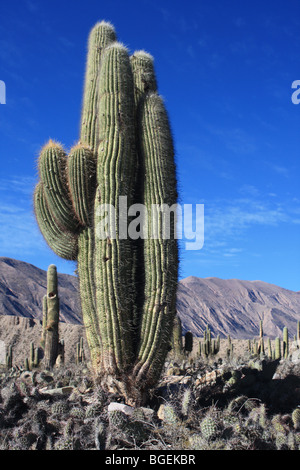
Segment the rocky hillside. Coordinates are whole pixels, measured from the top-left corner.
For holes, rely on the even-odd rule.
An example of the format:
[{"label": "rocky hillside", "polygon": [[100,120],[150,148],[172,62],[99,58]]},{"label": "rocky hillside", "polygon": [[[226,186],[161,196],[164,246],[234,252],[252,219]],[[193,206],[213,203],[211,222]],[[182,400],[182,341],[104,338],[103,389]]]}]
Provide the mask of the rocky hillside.
[{"label": "rocky hillside", "polygon": [[189,330],[199,336],[208,323],[214,335],[220,334],[222,336],[230,335],[234,338],[247,339],[259,334],[259,323],[262,319],[265,335],[274,338],[281,335],[283,326],[287,326],[292,337],[296,332],[297,320],[300,320],[300,292],[295,292],[270,284],[260,281],[244,281],[235,279],[225,280],[214,278],[203,279],[191,276],[181,281],[179,285],[177,309],[183,323],[185,331]]},{"label": "rocky hillside", "polygon": [[[260,281],[223,280],[216,278],[205,278],[189,277],[179,282],[177,305],[178,314],[182,321],[184,333],[189,330],[196,336],[202,336],[202,333],[208,323],[214,335],[220,334],[222,338],[230,334],[232,338],[241,339],[247,339],[258,335],[259,321],[263,320],[264,334],[273,338],[281,335],[283,326],[287,326],[292,337],[295,333],[297,320],[300,320],[300,292],[294,292]],[[0,261],[0,314],[5,315],[26,317],[41,320],[42,316],[42,299],[46,292],[46,272],[30,264],[13,259],[2,257]],[[77,287],[78,283],[76,276],[59,274],[59,293],[61,305],[61,318],[63,322],[74,324],[80,326],[81,322],[80,304]]]}]

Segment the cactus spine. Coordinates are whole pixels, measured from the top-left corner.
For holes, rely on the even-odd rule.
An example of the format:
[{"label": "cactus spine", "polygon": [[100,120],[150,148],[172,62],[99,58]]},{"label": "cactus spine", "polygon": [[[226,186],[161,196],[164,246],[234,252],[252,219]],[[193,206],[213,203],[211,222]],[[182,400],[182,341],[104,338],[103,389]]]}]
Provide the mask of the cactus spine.
[{"label": "cactus spine", "polygon": [[[175,306],[178,272],[177,242],[172,224],[169,238],[162,236],[162,217],[157,217],[158,224],[154,226],[151,218],[148,224],[146,235],[137,241],[128,237],[129,223],[120,224],[125,210],[122,202],[126,200],[127,208],[136,203],[143,204],[148,211],[155,205],[173,207],[177,202],[176,173],[172,138],[168,117],[162,100],[158,94],[152,56],[141,51],[130,57],[126,48],[117,42],[114,28],[108,23],[102,22],[95,25],[90,33],[79,143],[67,155],[61,145],[51,140],[42,150],[39,159],[40,181],[36,187],[34,200],[36,218],[44,238],[55,253],[65,259],[77,261],[82,314],[93,365],[101,383],[108,390],[121,393],[128,403],[141,401],[146,392],[155,385],[160,375],[167,352],[175,315]],[[148,236],[155,228],[157,235],[156,239]],[[106,213],[108,222],[104,227],[103,218]]]}]

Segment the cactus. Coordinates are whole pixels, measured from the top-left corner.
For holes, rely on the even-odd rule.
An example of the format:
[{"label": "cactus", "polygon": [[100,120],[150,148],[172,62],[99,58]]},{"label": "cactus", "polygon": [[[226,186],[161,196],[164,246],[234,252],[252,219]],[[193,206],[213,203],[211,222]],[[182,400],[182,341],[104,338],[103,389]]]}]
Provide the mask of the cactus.
[{"label": "cactus", "polygon": [[189,414],[192,397],[191,391],[190,389],[186,389],[183,395],[182,402],[181,411],[182,413],[186,418]]},{"label": "cactus", "polygon": [[59,302],[57,280],[57,270],[55,265],[49,265],[47,273],[47,308],[42,311],[46,312],[46,319],[43,319],[43,328],[42,341],[44,345],[44,363],[46,368],[53,368],[57,358],[59,350]]},{"label": "cactus", "polygon": [[[57,255],[65,259],[77,261],[77,267],[83,320],[92,363],[100,384],[109,391],[122,394],[128,403],[138,403],[159,380],[168,348],[174,320],[178,272],[178,251],[175,228],[171,227],[169,238],[162,234],[163,225],[161,212],[156,225],[150,220],[138,240],[128,237],[129,225],[122,215],[127,216],[127,208],[136,203],[142,204],[148,212],[155,207],[171,207],[177,203],[176,171],[172,138],[168,117],[162,99],[158,94],[152,56],[142,51],[137,52],[130,58],[127,49],[117,42],[113,26],[106,22],[100,22],[90,31],[80,135],[80,139],[67,156],[61,145],[51,140],[42,148],[38,163],[40,178],[35,190],[34,205],[37,222],[47,243]],[[154,232],[158,236],[150,238],[149,234]]]},{"label": "cactus", "polygon": [[26,371],[30,371],[30,369],[31,371],[30,366],[29,360],[26,356],[24,364],[24,368]]},{"label": "cactus", "polygon": [[263,322],[261,319],[260,324],[260,330],[259,339],[258,352],[260,355],[264,355],[265,353],[264,340],[263,335],[264,337],[263,328]]},{"label": "cactus", "polygon": [[289,328],[285,327],[283,329],[283,356],[286,360],[288,358],[289,352],[289,340],[288,329]]},{"label": "cactus", "polygon": [[185,339],[184,350],[187,354],[192,352],[193,348],[193,335],[189,330],[185,335]]},{"label": "cactus", "polygon": [[226,352],[227,357],[229,360],[233,358],[233,352],[234,348],[231,337],[230,336],[229,334],[227,339],[228,341],[228,346]]},{"label": "cactus", "polygon": [[7,369],[11,369],[12,368],[13,360],[13,355],[12,346],[10,346],[12,345],[8,346],[8,349],[6,353],[6,365]]},{"label": "cactus", "polygon": [[292,419],[294,427],[296,430],[300,430],[300,407],[296,408],[295,408],[292,413]]},{"label": "cactus", "polygon": [[204,438],[208,440],[216,438],[218,434],[218,425],[216,421],[213,417],[209,416],[205,416],[207,417],[204,417],[200,424],[200,426],[201,432]]},{"label": "cactus", "polygon": [[81,337],[79,342],[76,345],[76,356],[75,360],[76,364],[79,364],[84,362],[85,360],[84,350],[83,343],[83,338]]},{"label": "cactus", "polygon": [[275,339],[275,360],[281,359],[281,344],[280,339],[281,338],[277,337]]},{"label": "cactus", "polygon": [[45,346],[45,339],[47,323],[47,296],[46,294],[43,298],[42,305],[42,332],[40,344],[42,348],[43,350]]},{"label": "cactus", "polygon": [[204,329],[203,336],[203,343],[199,342],[199,353],[201,357],[202,353],[206,358],[210,356],[216,355],[219,352],[220,348],[220,335],[218,335],[216,339],[212,339],[211,335],[211,331],[208,325],[207,326],[205,331]]},{"label": "cactus", "polygon": [[273,355],[272,351],[272,347],[270,338],[269,337],[267,341],[268,349],[268,358],[271,359],[272,359]]},{"label": "cactus", "polygon": [[172,336],[171,345],[172,349],[175,354],[175,355],[179,356],[181,355],[183,350],[182,339],[182,324],[180,319],[178,315],[176,315],[174,321],[173,329],[172,332]]}]

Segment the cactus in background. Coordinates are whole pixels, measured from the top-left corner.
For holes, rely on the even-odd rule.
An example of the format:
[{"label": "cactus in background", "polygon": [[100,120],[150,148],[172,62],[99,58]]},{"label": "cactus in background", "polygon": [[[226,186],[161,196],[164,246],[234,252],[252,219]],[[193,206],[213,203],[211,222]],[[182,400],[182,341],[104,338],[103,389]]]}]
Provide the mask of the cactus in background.
[{"label": "cactus in background", "polygon": [[273,358],[273,355],[271,341],[269,337],[267,341],[268,349],[268,358],[271,359]]},{"label": "cactus in background", "polygon": [[227,346],[226,354],[228,359],[232,359],[233,357],[233,351],[234,347],[230,336],[229,334],[227,338],[228,344],[228,348]]},{"label": "cactus in background", "polygon": [[31,370],[34,366],[35,360],[35,351],[34,344],[32,341],[30,344],[30,356],[29,360],[30,368]]},{"label": "cactus in background", "polygon": [[12,346],[10,345],[7,350],[6,355],[6,365],[7,369],[11,369],[12,368],[13,360],[13,353]]},{"label": "cactus in background", "polygon": [[43,319],[44,341],[44,363],[46,368],[52,368],[55,364],[59,349],[59,299],[58,295],[57,272],[56,265],[49,265],[47,273],[47,297],[46,295],[47,302],[46,315],[46,319]]},{"label": "cactus in background", "polygon": [[275,339],[275,360],[281,359],[281,344],[280,339],[281,338],[277,337]]},{"label": "cactus in background", "polygon": [[300,322],[298,319],[297,324],[297,329],[296,336],[297,348],[300,348]]},{"label": "cactus in background", "polygon": [[42,348],[43,350],[45,346],[45,340],[47,321],[47,296],[46,294],[43,298],[42,305],[42,332],[40,344]]},{"label": "cactus in background", "polygon": [[26,357],[24,363],[24,368],[26,371],[30,371],[30,368],[29,361],[28,357]]},{"label": "cactus in background", "polygon": [[220,335],[218,335],[216,339],[212,339],[211,335],[211,331],[208,325],[207,326],[205,331],[204,329],[203,336],[203,343],[199,342],[199,353],[201,357],[202,353],[206,358],[210,356],[216,355],[219,351],[220,347]]},{"label": "cactus in background", "polygon": [[176,315],[174,321],[173,329],[172,334],[171,346],[174,353],[178,356],[182,353],[183,349],[182,340],[182,324],[180,319],[178,315]]},{"label": "cactus in background", "polygon": [[184,350],[187,354],[188,353],[192,352],[193,348],[193,335],[189,330],[187,333],[186,331],[185,338]]},{"label": "cactus in background", "polygon": [[285,359],[288,358],[289,352],[289,340],[288,329],[289,328],[285,327],[283,329],[283,356]]},{"label": "cactus in background", "polygon": [[33,342],[31,342],[30,345],[30,349],[29,360],[27,357],[25,360],[25,369],[28,370],[33,370],[33,368],[38,367],[39,363],[39,348],[35,348]]},{"label": "cactus in background", "polygon": [[76,355],[75,360],[76,364],[80,364],[84,362],[85,360],[84,349],[83,342],[83,338],[81,337],[79,341],[76,345]]},{"label": "cactus in background", "polygon": [[[170,237],[163,236],[162,213],[156,218],[157,226],[150,219],[139,240],[128,238],[129,225],[121,216],[128,216],[123,204],[125,199],[128,207],[140,202],[149,212],[153,207],[172,206],[177,203],[176,171],[172,138],[167,114],[162,99],[158,94],[152,56],[142,51],[137,52],[130,58],[127,49],[117,42],[114,29],[109,23],[100,22],[90,32],[79,144],[72,148],[68,156],[60,144],[51,140],[43,147],[38,162],[40,178],[35,190],[34,203],[36,218],[45,240],[55,253],[64,259],[77,260],[77,265],[83,320],[93,365],[100,383],[109,391],[121,393],[129,404],[139,402],[158,381],[168,349],[174,319],[178,273],[178,251],[174,224],[170,224]],[[103,220],[106,212],[108,223],[104,227]],[[156,237],[148,236],[154,232]],[[48,319],[50,314],[48,302]]]},{"label": "cactus in background", "polygon": [[64,365],[65,357],[65,346],[64,341],[62,338],[59,342],[58,349],[58,353],[56,361],[56,365],[60,366]]},{"label": "cactus in background", "polygon": [[263,335],[264,337],[263,328],[263,322],[261,319],[260,324],[260,331],[259,338],[258,353],[262,355],[266,354],[265,353],[264,340]]}]

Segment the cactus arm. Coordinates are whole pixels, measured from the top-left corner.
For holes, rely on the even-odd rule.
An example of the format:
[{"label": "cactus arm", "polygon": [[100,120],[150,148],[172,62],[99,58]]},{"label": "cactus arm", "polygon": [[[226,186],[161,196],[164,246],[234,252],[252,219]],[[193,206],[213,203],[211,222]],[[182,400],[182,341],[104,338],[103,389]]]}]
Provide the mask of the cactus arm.
[{"label": "cactus arm", "polygon": [[97,151],[99,142],[98,130],[99,120],[98,108],[99,92],[98,86],[99,84],[99,78],[100,64],[103,50],[112,42],[116,41],[116,36],[114,28],[110,23],[102,21],[96,24],[91,31],[89,36],[87,61],[85,81],[84,89],[83,108],[81,120],[81,141]]},{"label": "cactus arm", "polygon": [[41,232],[47,243],[56,254],[64,259],[71,260],[77,260],[78,244],[78,237],[75,233],[67,231],[63,232],[55,220],[51,211],[48,206],[44,192],[44,188],[41,182],[36,185],[34,196],[34,209],[36,218]]},{"label": "cactus arm", "polygon": [[79,225],[79,223],[72,209],[72,204],[67,187],[65,172],[67,160],[66,155],[61,145],[50,140],[43,148],[41,151],[38,163],[41,182],[43,183],[45,196],[49,207],[58,225],[61,227],[62,231],[76,231]]},{"label": "cactus arm", "polygon": [[94,191],[95,167],[95,160],[94,155],[90,148],[78,143],[70,152],[67,164],[67,174],[68,184],[74,211],[78,219],[83,226],[92,226],[92,219]]},{"label": "cactus arm", "polygon": [[[170,223],[170,239],[164,239],[162,232],[162,216],[158,222],[158,239],[147,238],[144,243],[145,278],[145,303],[142,316],[141,339],[138,355],[138,364],[135,369],[138,378],[141,382],[146,373],[150,382],[152,373],[156,374],[157,370],[163,366],[161,360],[165,356],[175,314],[174,299],[176,295],[177,277],[177,246],[172,225]],[[145,166],[144,203],[150,212],[154,204],[166,204],[170,207],[177,202],[176,181],[173,144],[168,118],[162,99],[155,93],[150,93],[144,99],[140,110],[139,149],[140,154]]]},{"label": "cactus arm", "polygon": [[69,196],[65,172],[66,169],[67,157],[61,145],[51,140],[42,148],[38,163],[41,182],[43,183],[45,196],[49,207],[58,225],[61,227],[62,231],[76,231],[79,225],[79,223],[72,209],[72,203]]},{"label": "cactus arm", "polygon": [[144,51],[136,51],[130,58],[134,80],[134,87],[135,103],[137,108],[139,104],[143,99],[147,93],[157,91],[157,83],[154,68],[153,57],[148,53]]}]

